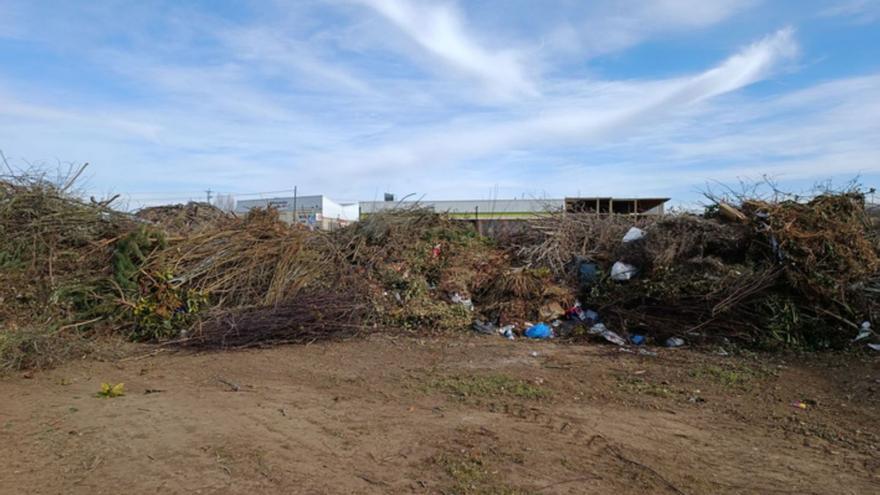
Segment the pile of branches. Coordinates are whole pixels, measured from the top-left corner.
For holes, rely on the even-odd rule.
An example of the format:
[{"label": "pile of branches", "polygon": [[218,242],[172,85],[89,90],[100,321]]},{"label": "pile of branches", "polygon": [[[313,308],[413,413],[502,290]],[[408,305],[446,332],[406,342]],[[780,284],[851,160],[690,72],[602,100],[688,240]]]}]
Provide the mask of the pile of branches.
[{"label": "pile of branches", "polygon": [[475,299],[481,314],[489,321],[497,321],[499,325],[516,324],[522,328],[522,323],[559,318],[567,308],[571,308],[577,298],[576,290],[569,284],[557,282],[552,272],[545,268],[527,268],[520,266],[505,269],[496,275],[493,280],[480,289]]},{"label": "pile of branches", "polygon": [[864,196],[858,193],[850,192],[836,195],[821,195],[805,203],[790,200],[776,203],[764,201],[744,201],[742,208],[752,220],[752,224],[777,257],[785,265],[788,284],[815,302],[831,302],[842,304],[848,299],[847,294],[855,285],[863,283],[877,273],[880,266],[876,241],[869,216],[866,212]]},{"label": "pile of branches", "polygon": [[[291,301],[297,301],[305,291],[326,290],[338,285],[343,273],[334,263],[324,234],[288,225],[279,219],[277,211],[255,209],[242,219],[231,219],[219,226],[182,238],[173,238],[150,252],[138,270],[133,291],[128,294],[125,302],[132,316],[133,334],[136,338],[148,340],[174,338],[181,332],[208,325],[217,319],[227,320],[230,314],[246,314],[245,322],[256,322],[258,313],[265,312],[270,319],[281,306],[293,307]],[[297,327],[291,326],[289,331],[296,332]]]},{"label": "pile of branches", "polygon": [[192,201],[185,204],[167,205],[142,208],[134,214],[137,218],[165,231],[170,235],[179,236],[190,235],[204,231],[220,229],[231,226],[234,222],[234,216],[208,203]]},{"label": "pile of branches", "polygon": [[[743,197],[737,202],[723,202],[722,216],[717,207],[710,209],[711,215],[680,214],[628,222],[626,217],[611,217],[586,214],[559,214],[548,224],[532,230],[532,241],[514,248],[524,264],[547,267],[564,280],[575,281],[578,260],[588,260],[600,267],[600,275],[593,283],[579,286],[581,302],[598,310],[608,325],[623,333],[639,333],[662,339],[672,336],[735,338],[752,345],[794,345],[811,348],[842,347],[852,338],[862,321],[871,319],[877,298],[872,288],[880,270],[877,237],[865,210],[863,196],[857,192],[823,193],[810,200],[757,200]],[[609,275],[615,261],[636,267],[639,275],[628,281],[614,281]],[[620,240],[631,226],[642,227],[645,237],[627,244]]]},{"label": "pile of branches", "polygon": [[279,219],[277,211],[255,209],[242,219],[237,219],[224,226],[172,241],[167,248],[154,254],[144,268],[150,273],[168,272],[174,285],[211,295],[215,306],[236,307],[259,305],[271,305],[295,297],[303,288],[321,281],[333,283],[324,277],[332,268],[332,261],[321,247],[321,234],[290,226]]},{"label": "pile of branches", "polygon": [[25,174],[0,176],[0,270],[3,274],[4,285],[0,290],[0,316],[5,320],[41,321],[46,324],[92,319],[100,316],[99,306],[105,305],[113,296],[112,263],[114,244],[119,238],[136,229],[136,224],[129,215],[113,210],[110,205],[112,201],[85,201],[71,193],[72,186],[85,167],[72,170],[67,176],[53,180],[44,175]]},{"label": "pile of branches", "polygon": [[[556,212],[527,221],[529,227],[510,239],[506,239],[515,258],[529,267],[546,268],[556,275],[571,276],[572,260],[578,257],[604,263],[614,263],[613,256],[621,238],[633,226],[644,227],[656,221],[653,217],[642,217],[635,219],[619,215],[600,215],[588,213]],[[569,282],[574,282],[574,278],[568,277]]]},{"label": "pile of branches", "polygon": [[[880,261],[876,231],[858,191],[819,194],[811,200],[743,197],[721,200],[705,215],[677,214],[654,218],[555,212],[534,220],[529,228],[501,241],[482,236],[471,225],[420,207],[374,213],[356,224],[327,233],[285,224],[274,210],[253,210],[242,219],[227,215],[208,205],[194,204],[141,211],[138,218],[112,209],[110,201],[83,200],[70,191],[82,168],[59,181],[32,174],[0,177],[0,270],[6,283],[0,290],[0,319],[31,325],[77,329],[101,320],[137,339],[168,341],[203,348],[237,347],[349,337],[367,328],[400,329],[424,333],[464,330],[477,318],[500,324],[554,320],[578,299],[585,307],[597,309],[607,325],[620,333],[637,332],[659,339],[672,336],[736,338],[751,344],[784,343],[816,348],[842,345],[878,308]],[[627,281],[613,280],[609,273],[616,262],[637,267],[638,275]],[[0,333],[0,348],[25,349],[48,338],[18,340]],[[643,230],[644,236],[626,244],[622,239],[633,226]]]},{"label": "pile of branches", "polygon": [[230,309],[217,308],[209,312],[185,337],[173,342],[184,347],[212,349],[258,347],[282,344],[310,343],[319,340],[336,340],[352,337],[362,333],[369,318],[369,305],[358,292],[350,290],[340,291],[308,291],[296,297],[268,306],[245,307]]},{"label": "pile of branches", "polygon": [[487,284],[506,262],[503,253],[466,223],[456,221],[423,208],[403,208],[375,213],[355,224],[332,233],[332,243],[335,247],[337,264],[351,267],[366,283],[372,296],[379,321],[388,326],[412,330],[432,332],[468,328],[473,316],[468,306],[459,303],[463,300],[471,300],[479,288]]}]

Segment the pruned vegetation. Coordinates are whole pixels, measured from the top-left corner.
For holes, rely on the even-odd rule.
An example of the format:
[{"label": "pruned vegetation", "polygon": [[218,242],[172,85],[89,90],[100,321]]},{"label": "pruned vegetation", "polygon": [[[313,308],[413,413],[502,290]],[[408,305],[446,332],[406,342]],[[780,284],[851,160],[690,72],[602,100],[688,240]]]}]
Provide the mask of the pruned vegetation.
[{"label": "pruned vegetation", "polygon": [[[374,214],[355,224],[329,233],[284,224],[273,210],[255,210],[240,218],[204,205],[155,208],[133,215],[114,210],[110,201],[82,200],[71,190],[79,171],[58,182],[30,173],[0,179],[0,269],[6,282],[0,290],[0,366],[9,369],[49,365],[79,351],[79,341],[99,333],[123,334],[130,339],[201,348],[245,347],[349,337],[373,331],[399,331],[423,334],[464,331],[478,318],[500,326],[558,319],[577,301],[599,313],[606,325],[625,337],[636,332],[658,342],[674,334],[695,341],[725,337],[746,346],[819,348],[844,347],[861,325],[876,312],[880,264],[877,237],[858,189],[823,193],[811,198],[715,198],[704,216],[684,213],[651,218],[568,213],[541,216],[517,236],[494,240],[480,235],[471,225],[425,209],[392,210]],[[623,282],[609,276],[614,262],[637,268],[637,275]],[[575,339],[593,337],[576,321],[563,336]],[[620,242],[624,234],[635,225],[643,230],[638,241]],[[585,279],[584,263],[594,271]]]}]

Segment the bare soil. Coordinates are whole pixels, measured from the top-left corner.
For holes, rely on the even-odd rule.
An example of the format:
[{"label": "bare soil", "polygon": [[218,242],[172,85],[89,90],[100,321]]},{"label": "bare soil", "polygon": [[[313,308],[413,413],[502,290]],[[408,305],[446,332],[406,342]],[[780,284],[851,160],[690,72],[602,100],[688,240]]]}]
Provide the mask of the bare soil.
[{"label": "bare soil", "polygon": [[[0,494],[281,493],[365,493],[560,494],[588,493],[731,494],[738,493],[855,494],[880,493],[880,360],[875,356],[844,354],[793,356],[746,355],[728,356],[685,349],[657,349],[657,357],[625,352],[611,346],[509,341],[476,337],[457,339],[372,338],[347,342],[199,354],[169,352],[105,362],[91,360],[70,363],[54,370],[0,378]],[[125,397],[96,398],[102,382],[125,382]]]}]

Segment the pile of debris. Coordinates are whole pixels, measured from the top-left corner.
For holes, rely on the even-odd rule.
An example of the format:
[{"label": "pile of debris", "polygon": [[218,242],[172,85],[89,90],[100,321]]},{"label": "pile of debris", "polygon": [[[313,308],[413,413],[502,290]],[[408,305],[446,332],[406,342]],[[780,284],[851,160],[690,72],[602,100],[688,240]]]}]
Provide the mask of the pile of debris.
[{"label": "pile of debris", "polygon": [[[556,230],[535,230],[544,237],[515,249],[522,262],[554,269],[562,268],[566,280],[578,282],[580,300],[604,318],[603,327],[593,328],[597,321],[586,320],[585,330],[573,334],[588,335],[612,327],[625,341],[629,335],[661,343],[673,338],[691,341],[724,338],[761,346],[795,345],[810,348],[841,347],[873,316],[877,299],[872,287],[878,279],[878,244],[860,194],[848,193],[820,195],[809,201],[743,201],[740,205],[722,204],[715,218],[683,214],[641,221],[640,226],[620,229],[620,218],[612,220],[588,214],[558,216]],[[594,233],[611,231],[618,235],[616,243]]]},{"label": "pile of debris", "polygon": [[185,204],[167,205],[142,208],[135,213],[136,217],[174,236],[181,236],[224,227],[233,223],[235,216],[224,211],[209,203],[192,201]]},{"label": "pile of debris", "polygon": [[337,265],[351,267],[353,273],[364,281],[375,309],[377,319],[382,325],[411,331],[430,332],[467,328],[473,316],[474,295],[484,286],[490,282],[506,261],[502,252],[493,246],[491,241],[478,235],[472,228],[426,209],[416,208],[376,213],[351,226],[332,233],[332,244],[336,247]]},{"label": "pile of debris", "polygon": [[0,334],[0,356],[13,344],[16,357],[36,345],[14,344],[8,329],[18,321],[54,328],[75,328],[78,335],[101,324],[134,338],[204,348],[239,347],[352,336],[365,331],[454,332],[470,328],[506,337],[598,339],[620,345],[664,344],[674,346],[719,338],[755,346],[842,347],[857,333],[859,341],[875,342],[870,323],[878,309],[880,262],[877,233],[857,192],[821,194],[810,200],[720,202],[706,215],[680,214],[649,218],[570,213],[543,216],[513,238],[493,239],[482,236],[469,224],[420,208],[383,211],[353,225],[326,233],[283,223],[275,210],[253,210],[240,219],[205,204],[143,209],[136,217],[113,210],[108,202],[84,201],[69,192],[72,181],[57,183],[27,176],[0,180],[0,268],[7,283],[0,289],[0,316],[6,325]]},{"label": "pile of debris", "polygon": [[0,319],[7,324],[38,322],[47,327],[74,320],[81,321],[103,318],[111,306],[115,307],[114,289],[112,276],[114,244],[119,238],[136,229],[136,224],[128,215],[112,210],[110,202],[84,201],[69,194],[73,179],[59,183],[48,180],[43,176],[24,175],[0,177],[0,268],[4,282],[0,288]]}]

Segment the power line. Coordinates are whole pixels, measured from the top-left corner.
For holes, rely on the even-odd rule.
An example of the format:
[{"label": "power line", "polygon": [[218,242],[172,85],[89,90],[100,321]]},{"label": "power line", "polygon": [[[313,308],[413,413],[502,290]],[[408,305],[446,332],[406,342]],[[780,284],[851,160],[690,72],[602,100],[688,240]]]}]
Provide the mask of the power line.
[{"label": "power line", "polygon": [[[282,190],[244,193],[211,190],[193,191],[165,192],[124,192],[120,194],[128,197],[133,200],[145,201],[158,200],[166,200],[185,199],[190,198],[210,192],[211,197],[215,194],[226,194],[238,197],[247,196],[259,196],[273,194],[291,194],[291,189]],[[143,194],[149,194],[150,196],[144,197]]]}]

